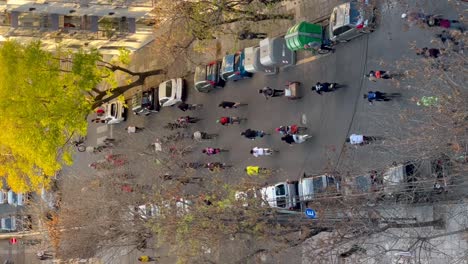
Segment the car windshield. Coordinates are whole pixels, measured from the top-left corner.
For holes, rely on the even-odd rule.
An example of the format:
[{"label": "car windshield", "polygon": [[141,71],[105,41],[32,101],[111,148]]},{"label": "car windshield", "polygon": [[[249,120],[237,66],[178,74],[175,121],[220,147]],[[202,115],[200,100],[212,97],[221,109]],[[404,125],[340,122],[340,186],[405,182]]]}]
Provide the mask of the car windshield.
[{"label": "car windshield", "polygon": [[313,185],[314,193],[319,193],[323,192],[324,188],[324,186],[322,185],[324,185],[322,177],[317,177],[313,179]]},{"label": "car windshield", "polygon": [[150,97],[150,93],[149,92],[145,92],[144,94],[143,92],[143,96],[141,101],[141,105],[143,106],[147,106],[151,105]]},{"label": "car windshield", "polygon": [[336,36],[337,36],[344,33],[345,32],[351,29],[351,27],[347,25],[345,26],[344,26],[337,28],[334,30],[333,31],[333,35]]},{"label": "car windshield", "polygon": [[114,117],[117,115],[117,105],[116,103],[112,103],[110,109],[110,115]]},{"label": "car windshield", "polygon": [[275,192],[277,196],[284,196],[286,193],[285,186],[286,185],[282,184],[275,187]]},{"label": "car windshield", "polygon": [[172,81],[167,81],[166,84],[166,97],[171,97],[172,95]]},{"label": "car windshield", "polygon": [[241,56],[240,54],[236,54],[234,58],[234,63],[233,70],[236,71],[238,70],[240,66],[240,62]]},{"label": "car windshield", "polygon": [[276,199],[277,207],[284,208],[285,208],[287,203],[286,202],[286,197],[277,197]]},{"label": "car windshield", "polygon": [[209,66],[199,66],[197,67],[196,68],[194,77],[195,83],[203,81],[207,79],[207,69],[208,67],[208,72],[210,68]]},{"label": "car windshield", "polygon": [[350,7],[350,12],[349,17],[350,24],[357,25],[362,23],[363,22],[364,10],[362,4],[358,3],[351,2]]}]

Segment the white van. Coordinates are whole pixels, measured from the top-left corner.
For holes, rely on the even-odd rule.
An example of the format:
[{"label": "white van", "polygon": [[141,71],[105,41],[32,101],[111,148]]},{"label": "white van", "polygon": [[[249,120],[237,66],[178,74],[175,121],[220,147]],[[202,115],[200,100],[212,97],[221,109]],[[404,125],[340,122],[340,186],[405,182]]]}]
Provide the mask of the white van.
[{"label": "white van", "polygon": [[335,177],[331,175],[327,175],[307,176],[304,173],[304,177],[301,178],[298,184],[299,193],[299,197],[301,201],[305,202],[314,200],[315,198],[327,196],[335,196],[340,195],[340,183]]},{"label": "white van", "polygon": [[265,187],[260,190],[263,200],[267,202],[271,207],[276,208],[291,210],[296,209],[300,207],[298,196],[298,187],[297,180],[293,182],[281,182],[274,185]]}]

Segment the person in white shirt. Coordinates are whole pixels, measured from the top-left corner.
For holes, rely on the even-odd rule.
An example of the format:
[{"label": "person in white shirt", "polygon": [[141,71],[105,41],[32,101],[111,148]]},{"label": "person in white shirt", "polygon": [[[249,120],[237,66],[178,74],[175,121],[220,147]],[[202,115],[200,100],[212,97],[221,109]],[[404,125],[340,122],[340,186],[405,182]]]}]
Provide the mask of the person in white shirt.
[{"label": "person in white shirt", "polygon": [[276,151],[268,148],[264,148],[254,147],[250,152],[253,156],[257,157],[262,156],[266,156],[271,155]]},{"label": "person in white shirt", "polygon": [[345,141],[353,145],[363,145],[379,139],[382,139],[382,137],[368,136],[361,135],[355,134],[351,134]]},{"label": "person in white shirt", "polygon": [[345,141],[351,143],[353,145],[360,145],[364,144],[364,136],[362,135],[355,134],[351,134],[347,140]]},{"label": "person in white shirt", "polygon": [[134,126],[127,126],[129,127],[125,128],[129,134],[134,133],[136,133],[142,130],[143,130],[143,128]]}]

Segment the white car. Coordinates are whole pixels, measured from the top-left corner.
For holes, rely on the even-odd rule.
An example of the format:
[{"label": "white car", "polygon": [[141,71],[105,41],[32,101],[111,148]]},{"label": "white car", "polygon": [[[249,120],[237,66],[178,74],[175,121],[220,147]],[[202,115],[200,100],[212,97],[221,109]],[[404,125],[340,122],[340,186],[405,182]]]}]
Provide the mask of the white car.
[{"label": "white car", "polygon": [[159,103],[161,107],[171,106],[176,104],[177,103],[182,102],[184,86],[184,81],[181,77],[176,79],[172,79],[164,82],[159,85],[159,93],[158,91],[159,99]]},{"label": "white car", "polygon": [[107,124],[116,124],[121,122],[125,120],[125,110],[123,104],[123,103],[116,99],[109,102],[101,106],[104,108],[105,113],[104,120],[106,120]]}]

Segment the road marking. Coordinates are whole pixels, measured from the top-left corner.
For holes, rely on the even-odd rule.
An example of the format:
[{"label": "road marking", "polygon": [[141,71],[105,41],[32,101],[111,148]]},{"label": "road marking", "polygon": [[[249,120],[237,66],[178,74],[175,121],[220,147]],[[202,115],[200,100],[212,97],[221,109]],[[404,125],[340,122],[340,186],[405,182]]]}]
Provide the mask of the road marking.
[{"label": "road marking", "polygon": [[316,60],[320,58],[322,58],[330,55],[333,52],[329,52],[329,53],[321,55],[316,55],[311,57],[305,58],[296,62],[296,65],[299,65],[311,62]]},{"label": "road marking", "polygon": [[301,123],[304,125],[308,124],[307,123],[307,118],[306,114],[302,114]]},{"label": "road marking", "polygon": [[114,138],[113,135],[113,126],[110,126],[110,131],[109,136],[110,138]]},{"label": "road marking", "polygon": [[98,126],[96,130],[97,133],[99,134],[107,132],[108,128],[107,125],[101,125],[103,126]]}]

